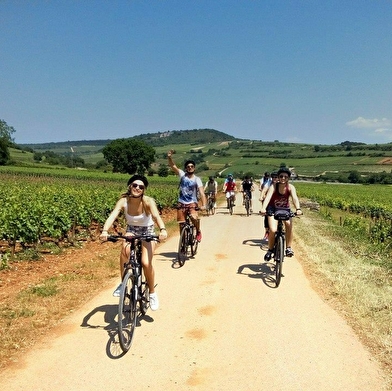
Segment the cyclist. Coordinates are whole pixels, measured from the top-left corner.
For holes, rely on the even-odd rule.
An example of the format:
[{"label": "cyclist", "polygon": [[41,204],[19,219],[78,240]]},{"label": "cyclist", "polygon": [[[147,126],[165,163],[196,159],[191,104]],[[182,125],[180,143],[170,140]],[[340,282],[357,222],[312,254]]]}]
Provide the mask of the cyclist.
[{"label": "cyclist", "polygon": [[217,182],[214,178],[213,176],[210,176],[204,187],[204,190],[205,194],[210,194],[212,199],[214,203],[214,208],[216,208],[216,195],[218,187],[218,183]]},{"label": "cyclist", "polygon": [[269,186],[270,186],[271,182],[272,182],[270,176],[269,172],[265,172],[263,177],[260,180],[260,185],[259,189],[260,193],[263,191],[264,187]]},{"label": "cyclist", "polygon": [[[271,185],[263,202],[261,211],[262,215],[273,213],[277,209],[283,209],[290,210],[290,199],[291,199],[296,209],[297,215],[301,215],[300,203],[295,188],[292,184],[289,184],[289,180],[291,173],[289,169],[285,167],[283,167],[278,170],[278,182],[272,185]],[[272,257],[275,239],[275,233],[277,230],[277,220],[275,220],[273,214],[272,216],[268,215],[269,236],[268,237],[268,250],[264,257],[264,261],[269,261]],[[292,257],[294,253],[291,247],[292,239],[292,219],[284,221],[285,225],[286,239],[286,248],[285,255],[288,257]]]},{"label": "cyclist", "polygon": [[197,195],[199,192],[202,203],[202,209],[205,209],[206,205],[206,199],[202,182],[200,178],[194,174],[196,165],[194,160],[187,160],[184,165],[185,172],[177,167],[174,162],[172,156],[173,152],[171,149],[167,154],[169,164],[172,170],[180,177],[178,205],[179,207],[177,211],[177,219],[180,229],[180,233],[185,220],[185,210],[180,206],[185,206],[190,207],[190,214],[197,231],[196,240],[200,243],[202,236],[200,226],[200,219],[197,212],[198,202]]},{"label": "cyclist", "polygon": [[[276,183],[278,180],[278,175],[277,171],[273,171],[275,172],[271,172],[271,183],[267,184],[265,184],[261,192],[259,201],[262,202],[264,200],[268,190],[271,185]],[[266,214],[264,217],[264,222],[265,234],[263,240],[267,240],[268,238],[269,232],[268,221],[268,217]]]},{"label": "cyclist", "polygon": [[244,196],[246,192],[247,193],[249,197],[250,203],[250,213],[252,213],[252,193],[254,190],[253,182],[249,176],[245,176],[245,177],[241,184],[241,191],[243,195],[243,205],[245,204],[244,200]]},{"label": "cyclist", "polygon": [[[147,178],[141,175],[135,174],[128,180],[126,193],[122,194],[120,198],[104,224],[100,239],[106,242],[108,235],[108,231],[122,211],[124,213],[127,224],[126,232],[125,236],[142,235],[154,235],[154,223],[157,224],[160,230],[159,239],[164,241],[167,237],[165,225],[159,213],[155,200],[143,194],[148,186],[148,182]],[[154,249],[154,242],[142,242],[142,263],[143,271],[149,287],[150,295],[150,308],[155,311],[159,308],[159,304],[158,297],[155,291],[155,274],[152,262]],[[128,261],[130,253],[130,244],[124,240],[120,255],[120,275],[122,279],[123,274],[124,264]],[[121,283],[112,294],[119,298],[122,285]]]},{"label": "cyclist", "polygon": [[234,201],[235,203],[235,193],[237,190],[236,184],[232,174],[228,174],[223,186],[223,192],[225,193],[227,202],[227,209],[229,209],[229,200],[231,196],[233,200],[233,206],[235,206]]}]

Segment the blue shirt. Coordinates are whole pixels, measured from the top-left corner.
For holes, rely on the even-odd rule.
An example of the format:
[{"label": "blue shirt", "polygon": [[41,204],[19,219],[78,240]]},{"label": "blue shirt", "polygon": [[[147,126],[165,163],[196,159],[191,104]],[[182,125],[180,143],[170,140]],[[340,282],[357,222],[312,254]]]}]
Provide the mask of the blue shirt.
[{"label": "blue shirt", "polygon": [[194,175],[192,179],[186,176],[184,170],[179,170],[180,183],[179,186],[179,197],[178,201],[183,204],[198,203],[197,194],[198,188],[203,186],[201,179]]}]

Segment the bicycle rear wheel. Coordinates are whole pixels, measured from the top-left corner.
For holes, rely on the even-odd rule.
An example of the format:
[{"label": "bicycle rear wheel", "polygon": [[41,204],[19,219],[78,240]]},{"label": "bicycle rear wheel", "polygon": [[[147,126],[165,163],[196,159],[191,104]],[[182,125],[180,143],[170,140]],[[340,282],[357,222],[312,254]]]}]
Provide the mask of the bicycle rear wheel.
[{"label": "bicycle rear wheel", "polygon": [[229,205],[229,212],[231,216],[233,213],[233,203],[234,203],[232,198],[230,196]]},{"label": "bicycle rear wheel", "polygon": [[247,216],[251,215],[250,214],[250,202],[248,198],[245,201],[245,207]]},{"label": "bicycle rear wheel", "polygon": [[188,242],[188,238],[189,234],[188,229],[184,227],[181,232],[179,241],[177,257],[178,257],[178,261],[180,266],[183,266],[188,255],[188,246],[189,248]]},{"label": "bicycle rear wheel", "polygon": [[275,286],[278,287],[281,281],[283,263],[284,255],[284,241],[282,236],[278,236],[276,245],[274,258],[275,260]]},{"label": "bicycle rear wheel", "polygon": [[192,256],[196,255],[198,246],[198,241],[196,240],[197,232],[196,227],[194,226],[192,226],[190,235],[189,236],[190,243],[191,253]]},{"label": "bicycle rear wheel", "polygon": [[137,287],[134,283],[134,278],[130,270],[128,271],[123,280],[120,295],[118,311],[118,332],[120,345],[124,353],[128,351],[131,345],[136,324],[137,312],[137,307],[136,303],[137,299]]}]

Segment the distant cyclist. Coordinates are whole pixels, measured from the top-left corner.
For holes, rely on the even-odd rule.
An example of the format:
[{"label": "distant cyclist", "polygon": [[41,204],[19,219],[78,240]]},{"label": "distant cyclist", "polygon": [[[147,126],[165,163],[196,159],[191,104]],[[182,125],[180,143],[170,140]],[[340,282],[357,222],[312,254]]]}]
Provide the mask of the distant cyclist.
[{"label": "distant cyclist", "polygon": [[263,177],[260,180],[260,184],[259,189],[260,193],[262,192],[264,188],[270,186],[270,185],[272,181],[269,172],[265,172]]},{"label": "distant cyclist", "polygon": [[[290,199],[291,199],[296,209],[297,215],[301,215],[300,203],[295,188],[292,184],[289,184],[289,180],[291,173],[289,169],[285,167],[278,170],[278,183],[271,185],[263,202],[261,212],[263,215],[268,214],[269,236],[268,237],[268,250],[264,257],[264,261],[269,261],[272,257],[275,239],[275,233],[277,230],[277,220],[275,220],[273,215],[271,217],[269,214],[273,214],[277,209],[283,209],[290,210]],[[285,253],[287,257],[292,257],[294,253],[291,247],[292,239],[292,219],[284,221],[285,225],[286,239],[286,249]]]},{"label": "distant cyclist", "polygon": [[234,179],[232,174],[228,174],[223,186],[223,191],[225,194],[227,202],[227,209],[229,209],[229,201],[231,196],[233,200],[233,206],[235,206],[234,201],[235,203],[235,193],[237,190],[236,183]]},{"label": "distant cyclist", "polygon": [[211,197],[214,203],[214,208],[216,208],[216,196],[218,189],[218,184],[216,180],[215,180],[213,176],[210,176],[204,187],[204,191],[206,195],[211,194]]},{"label": "distant cyclist", "polygon": [[[260,202],[263,202],[268,191],[269,187],[276,183],[278,180],[278,175],[277,171],[273,171],[272,173],[271,171],[271,181],[269,184],[265,184],[262,190],[259,198]],[[268,239],[269,231],[268,221],[268,217],[266,214],[264,217],[264,222],[265,234],[263,240],[267,240]]]},{"label": "distant cyclist", "polygon": [[253,182],[249,176],[245,176],[245,177],[241,184],[241,188],[240,191],[242,192],[243,196],[243,206],[244,204],[244,197],[245,193],[248,194],[250,202],[250,211],[252,214],[252,191],[254,191],[254,189]]}]

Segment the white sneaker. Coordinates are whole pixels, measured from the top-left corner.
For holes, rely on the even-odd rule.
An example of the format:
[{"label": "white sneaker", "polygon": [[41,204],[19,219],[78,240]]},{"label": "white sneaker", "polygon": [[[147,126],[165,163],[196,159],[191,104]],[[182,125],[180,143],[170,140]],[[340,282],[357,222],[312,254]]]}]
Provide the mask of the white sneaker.
[{"label": "white sneaker", "polygon": [[151,310],[155,311],[158,310],[159,306],[159,302],[157,294],[154,292],[155,293],[150,293],[150,298],[149,303],[150,301],[150,306]]},{"label": "white sneaker", "polygon": [[122,289],[122,284],[120,283],[113,293],[113,296],[116,297],[120,297],[121,287]]}]

